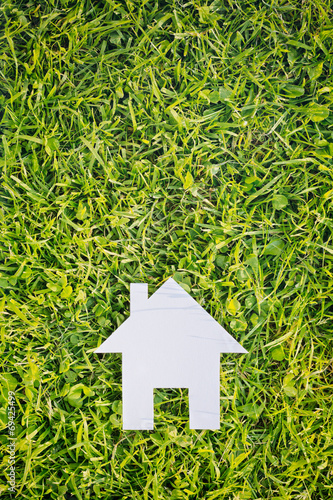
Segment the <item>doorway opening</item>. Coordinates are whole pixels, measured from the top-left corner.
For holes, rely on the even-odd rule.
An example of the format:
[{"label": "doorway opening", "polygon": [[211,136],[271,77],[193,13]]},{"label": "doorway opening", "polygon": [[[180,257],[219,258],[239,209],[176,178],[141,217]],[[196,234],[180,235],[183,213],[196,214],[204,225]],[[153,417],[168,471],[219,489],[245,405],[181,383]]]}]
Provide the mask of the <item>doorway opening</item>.
[{"label": "doorway opening", "polygon": [[179,428],[182,423],[188,424],[189,418],[189,409],[188,388],[154,388],[154,421],[156,429],[172,425]]}]

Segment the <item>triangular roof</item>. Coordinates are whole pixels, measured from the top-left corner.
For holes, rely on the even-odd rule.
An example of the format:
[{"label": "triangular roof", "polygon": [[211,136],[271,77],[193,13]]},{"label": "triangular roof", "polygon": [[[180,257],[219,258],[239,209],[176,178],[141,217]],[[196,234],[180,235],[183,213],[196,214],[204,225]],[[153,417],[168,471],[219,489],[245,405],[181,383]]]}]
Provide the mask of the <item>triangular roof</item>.
[{"label": "triangular roof", "polygon": [[141,347],[147,343],[151,344],[157,342],[165,347],[174,346],[179,349],[185,349],[188,343],[194,344],[199,348],[205,348],[221,352],[246,353],[248,352],[197,302],[171,277],[151,296],[144,301],[141,308],[133,313],[94,352],[99,353],[123,352],[129,349]]}]

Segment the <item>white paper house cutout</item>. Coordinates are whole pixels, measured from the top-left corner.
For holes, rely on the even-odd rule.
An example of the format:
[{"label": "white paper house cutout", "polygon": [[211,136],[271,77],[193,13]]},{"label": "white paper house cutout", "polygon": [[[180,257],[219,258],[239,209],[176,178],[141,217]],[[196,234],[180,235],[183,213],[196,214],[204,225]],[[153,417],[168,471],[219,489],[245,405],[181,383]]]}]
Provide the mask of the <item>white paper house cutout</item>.
[{"label": "white paper house cutout", "polygon": [[154,425],[153,388],[187,388],[189,392],[189,416],[191,429],[220,429],[220,353],[248,353],[216,320],[214,320],[174,279],[170,278],[148,299],[148,285],[135,283],[130,285],[130,315],[117,330],[96,349],[94,353],[122,353],[123,430],[152,430]]}]

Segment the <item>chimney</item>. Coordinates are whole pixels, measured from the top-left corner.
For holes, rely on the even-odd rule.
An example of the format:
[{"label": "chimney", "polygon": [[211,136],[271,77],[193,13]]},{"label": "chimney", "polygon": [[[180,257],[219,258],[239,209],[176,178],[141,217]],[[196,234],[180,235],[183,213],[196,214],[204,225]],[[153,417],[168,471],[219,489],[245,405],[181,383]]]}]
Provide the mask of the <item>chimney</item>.
[{"label": "chimney", "polygon": [[134,313],[138,312],[145,308],[145,304],[148,298],[148,284],[144,283],[130,283],[130,316]]}]

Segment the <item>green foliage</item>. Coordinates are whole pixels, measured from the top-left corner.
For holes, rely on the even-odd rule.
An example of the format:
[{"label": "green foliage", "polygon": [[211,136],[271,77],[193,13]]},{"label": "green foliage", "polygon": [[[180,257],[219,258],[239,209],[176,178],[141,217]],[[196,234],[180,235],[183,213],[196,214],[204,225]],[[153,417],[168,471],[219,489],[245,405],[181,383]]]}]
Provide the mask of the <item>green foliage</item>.
[{"label": "green foliage", "polygon": [[[332,490],[332,242],[333,158],[332,4],[331,0],[258,2],[253,0],[204,2],[160,0],[97,1],[46,0],[37,3],[5,0],[1,3],[0,74],[0,299],[1,368],[0,383],[1,497],[8,498],[7,408],[9,391],[16,390],[16,477],[18,497],[28,499],[189,499],[328,499]],[[189,430],[187,391],[163,388],[155,389],[156,430],[143,432],[121,431],[121,355],[96,356],[93,352],[129,315],[129,282],[147,282],[151,294],[168,278],[172,276],[249,351],[248,355],[221,356],[221,428],[217,431]]]}]

